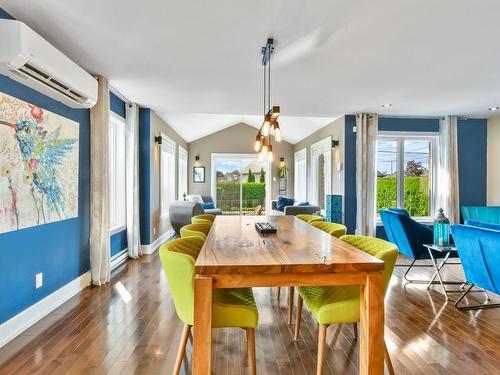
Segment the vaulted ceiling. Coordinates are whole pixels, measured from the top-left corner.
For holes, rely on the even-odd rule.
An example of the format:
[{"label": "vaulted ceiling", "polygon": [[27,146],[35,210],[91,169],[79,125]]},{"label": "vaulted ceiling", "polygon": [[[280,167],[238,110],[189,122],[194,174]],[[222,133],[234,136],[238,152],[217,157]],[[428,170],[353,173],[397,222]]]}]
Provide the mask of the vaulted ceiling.
[{"label": "vaulted ceiling", "polygon": [[[500,105],[500,49],[497,44],[500,33],[500,1],[442,0],[438,1],[394,0],[369,1],[333,0],[174,1],[92,0],[0,0],[0,6],[47,38],[54,45],[89,71],[107,76],[112,86],[129,99],[152,108],[188,141],[242,121],[258,127],[262,111],[262,69],[259,52],[268,36],[276,39],[272,88],[273,103],[281,105],[283,117],[281,123],[284,138],[293,144],[342,114],[369,111],[392,115],[429,116],[452,114],[471,116],[489,116],[488,107]],[[381,108],[384,103],[392,103],[392,108]]]}]

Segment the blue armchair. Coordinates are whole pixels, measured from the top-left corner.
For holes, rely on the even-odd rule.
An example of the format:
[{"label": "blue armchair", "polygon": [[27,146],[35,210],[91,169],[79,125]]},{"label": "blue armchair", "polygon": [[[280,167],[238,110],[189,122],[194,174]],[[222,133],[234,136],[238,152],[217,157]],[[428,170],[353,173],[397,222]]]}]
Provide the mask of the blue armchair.
[{"label": "blue armchair", "polygon": [[500,225],[500,206],[463,206],[461,210],[464,221],[469,220],[479,221],[485,223]]},{"label": "blue armchair", "polygon": [[460,257],[467,282],[469,286],[455,304],[458,309],[467,310],[500,307],[500,304],[459,305],[463,299],[471,290],[475,286],[500,295],[500,269],[498,266],[500,263],[500,230],[496,230],[464,225],[452,225],[451,228]]},{"label": "blue armchair", "polygon": [[477,227],[482,228],[495,230],[500,231],[500,224],[496,224],[486,223],[481,221],[471,220],[465,220],[465,225],[468,226]]},{"label": "blue armchair", "polygon": [[[390,208],[379,212],[389,241],[396,244],[400,252],[412,260],[412,262],[404,275],[405,281],[413,283],[428,283],[430,281],[409,279],[407,275],[418,260],[426,260],[431,259],[427,248],[422,245],[427,244],[433,244],[433,230],[427,226],[417,222],[411,218],[407,211],[403,209]],[[445,253],[441,252],[433,252],[434,259],[440,259],[445,258],[442,264],[450,257],[458,257],[456,252],[449,252]],[[436,276],[435,274],[431,281],[432,282]]]}]

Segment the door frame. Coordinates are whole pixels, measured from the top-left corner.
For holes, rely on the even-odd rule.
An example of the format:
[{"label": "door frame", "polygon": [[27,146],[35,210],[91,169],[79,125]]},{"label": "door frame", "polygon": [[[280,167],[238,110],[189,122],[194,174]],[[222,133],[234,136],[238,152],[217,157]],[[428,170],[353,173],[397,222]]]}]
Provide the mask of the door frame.
[{"label": "door frame", "polygon": [[[211,153],[211,177],[210,175],[211,182],[211,186],[210,188],[211,194],[216,206],[217,206],[217,202],[216,185],[217,181],[216,172],[216,168],[215,166],[217,159],[226,159],[229,161],[235,161],[236,158],[240,163],[240,169],[241,167],[241,159],[250,159],[263,164],[266,175],[266,195],[265,199],[266,207],[266,213],[268,216],[272,208],[271,205],[271,191],[272,178],[271,174],[272,170],[272,163],[267,161],[258,161],[258,154],[238,153]],[[241,213],[241,203],[242,195],[240,195],[240,215]],[[240,175],[240,190],[241,188],[241,173]]]}]

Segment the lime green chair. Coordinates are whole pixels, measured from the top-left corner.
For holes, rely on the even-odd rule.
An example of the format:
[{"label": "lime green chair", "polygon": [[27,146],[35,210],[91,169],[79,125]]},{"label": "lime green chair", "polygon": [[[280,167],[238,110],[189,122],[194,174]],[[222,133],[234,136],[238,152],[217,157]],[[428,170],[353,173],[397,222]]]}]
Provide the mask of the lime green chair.
[{"label": "lime green chair", "polygon": [[[174,375],[178,374],[184,357],[186,344],[194,323],[194,293],[195,261],[205,241],[200,237],[193,236],[173,240],[161,246],[159,253],[163,269],[166,275],[177,314],[184,323],[184,327],[174,368]],[[254,330],[258,323],[258,312],[251,287],[241,289],[213,289],[213,297],[212,324],[214,328],[237,327],[245,329],[247,334],[248,348],[252,373],[255,374],[255,335]]]},{"label": "lime green chair", "polygon": [[337,238],[339,238],[343,236],[347,233],[347,227],[341,224],[321,221],[314,221],[309,224]]},{"label": "lime green chair", "polygon": [[209,214],[203,214],[199,215],[193,216],[191,220],[192,224],[207,224],[212,225],[215,219],[215,215]]},{"label": "lime green chair", "polygon": [[297,214],[296,217],[308,223],[311,223],[317,221],[322,221],[324,220],[322,216],[317,215],[303,214]]},{"label": "lime green chair", "polygon": [[[360,320],[360,295],[359,286],[356,285],[352,286],[312,287],[302,287],[298,288],[299,294],[294,338],[296,342],[299,336],[302,306],[304,301],[311,313],[317,321],[319,325],[318,351],[317,364],[317,374],[321,374],[324,361],[324,354],[326,343],[326,335],[327,329],[330,324],[341,323],[353,323],[355,335],[357,336],[357,324]],[[393,244],[380,239],[361,236],[347,235],[340,239],[375,257],[384,261],[385,265],[384,275],[385,281],[385,288],[387,289],[397,259],[398,253],[397,247]],[[387,349],[384,342],[384,351],[387,366],[391,375],[395,373]]]},{"label": "lime green chair", "polygon": [[209,224],[205,224],[201,223],[203,224],[190,224],[183,226],[180,230],[180,232],[181,238],[192,237],[194,236],[199,237],[205,240],[210,230],[211,226]]}]

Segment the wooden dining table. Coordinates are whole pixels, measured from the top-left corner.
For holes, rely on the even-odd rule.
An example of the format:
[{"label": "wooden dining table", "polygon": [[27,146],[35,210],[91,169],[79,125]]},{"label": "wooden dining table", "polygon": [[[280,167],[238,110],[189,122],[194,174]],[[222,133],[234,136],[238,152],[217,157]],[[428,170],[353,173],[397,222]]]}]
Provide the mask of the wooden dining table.
[{"label": "wooden dining table", "polygon": [[[194,336],[192,374],[211,374],[212,325],[212,288],[233,288],[254,287],[360,285],[360,375],[376,375],[384,373],[384,262],[324,232],[293,216],[217,216],[213,224],[195,264]],[[261,234],[255,228],[255,222],[268,222],[278,229],[275,234]]]}]

